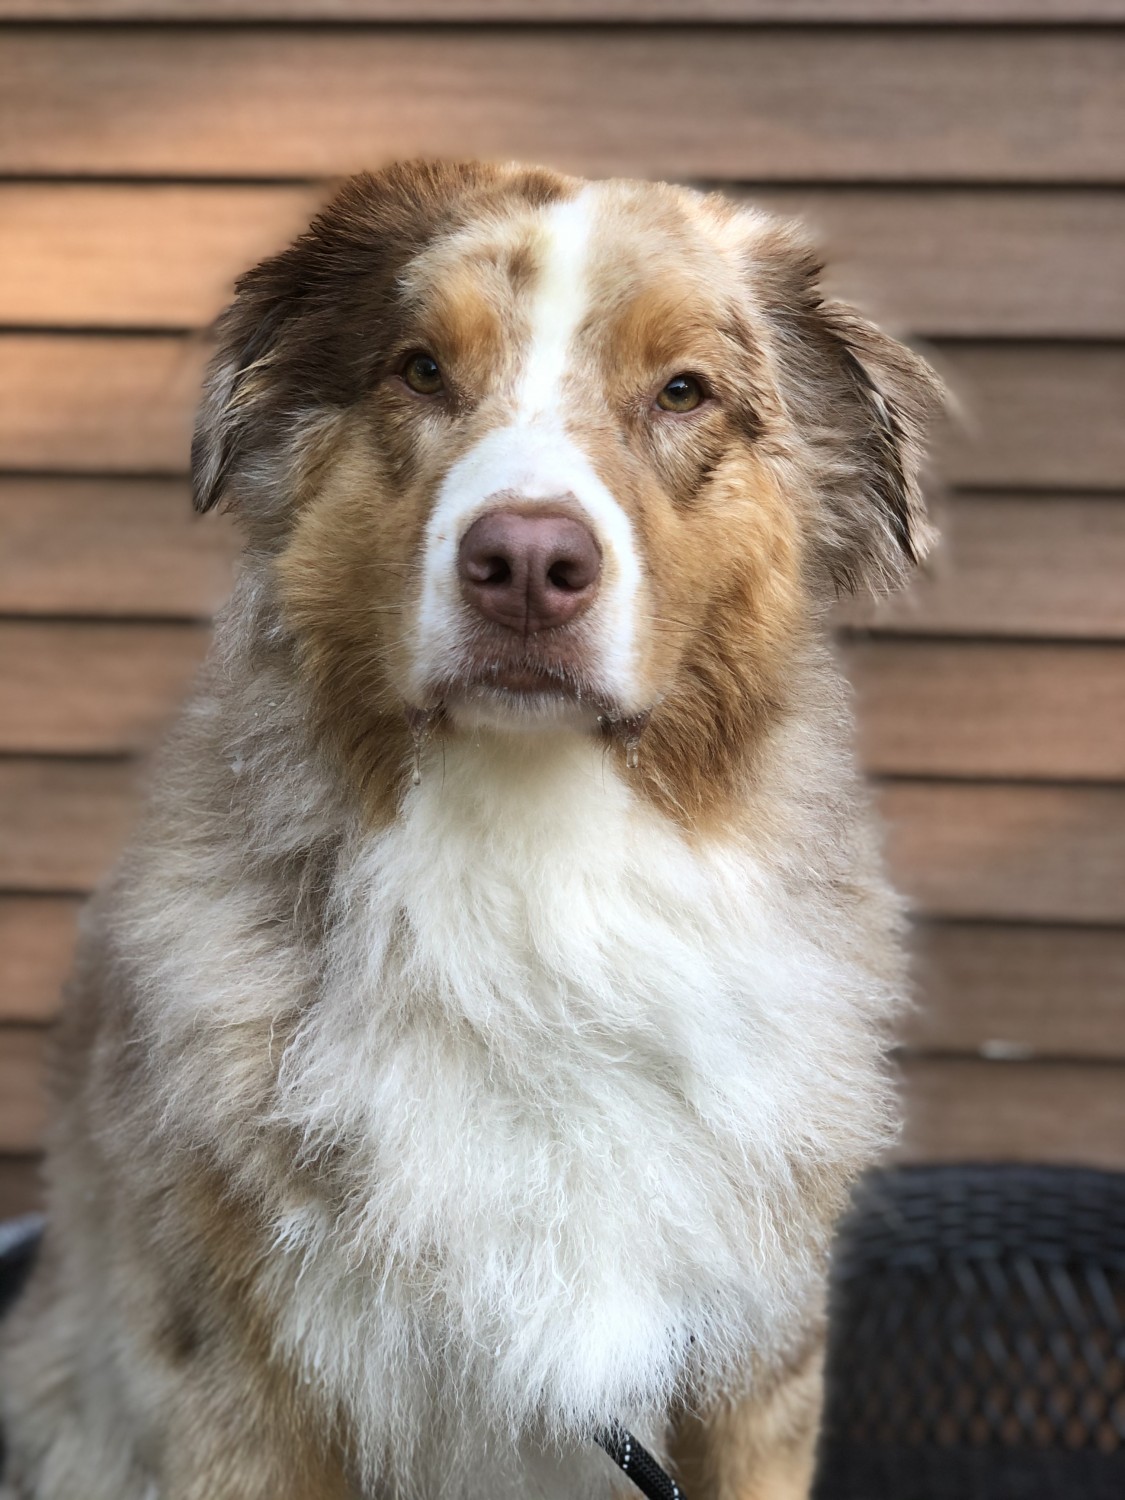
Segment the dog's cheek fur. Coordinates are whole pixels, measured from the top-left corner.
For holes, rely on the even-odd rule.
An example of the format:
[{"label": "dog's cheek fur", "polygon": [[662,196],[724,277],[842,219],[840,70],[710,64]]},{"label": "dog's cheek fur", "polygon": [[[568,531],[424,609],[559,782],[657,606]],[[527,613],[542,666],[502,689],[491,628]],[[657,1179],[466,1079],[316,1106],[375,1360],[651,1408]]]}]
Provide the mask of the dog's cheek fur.
[{"label": "dog's cheek fur", "polygon": [[330,750],[363,806],[368,823],[377,827],[393,816],[410,764],[410,738],[402,690],[407,674],[409,629],[418,589],[417,560],[426,517],[425,488],[417,481],[403,493],[388,482],[385,460],[361,418],[353,416],[351,429],[317,491],[301,511],[275,566],[281,615],[293,638],[298,673],[308,689],[318,740]]},{"label": "dog's cheek fur", "polygon": [[733,444],[691,508],[656,507],[637,524],[645,554],[651,600],[649,677],[659,697],[642,738],[634,779],[639,790],[662,812],[698,836],[716,835],[736,825],[758,752],[791,705],[790,667],[801,645],[805,607],[802,554],[796,512],[765,461],[740,443]]},{"label": "dog's cheek fur", "polygon": [[[808,502],[799,470],[785,463],[791,447],[784,406],[775,387],[766,331],[753,328],[740,303],[741,286],[732,270],[726,281],[709,259],[710,278],[695,263],[701,244],[672,219],[681,242],[670,270],[646,262],[647,212],[632,206],[640,225],[624,219],[613,249],[652,282],[641,296],[603,270],[598,287],[601,341],[589,380],[600,382],[621,419],[619,429],[601,432],[584,420],[583,436],[601,476],[629,517],[643,565],[638,677],[653,707],[631,769],[628,741],[617,739],[612,752],[641,795],[693,836],[717,835],[737,824],[757,755],[793,699],[790,665],[800,648],[808,609],[802,529],[807,523]],[[664,412],[653,405],[652,373],[699,372],[709,390],[704,405],[687,417]]]}]

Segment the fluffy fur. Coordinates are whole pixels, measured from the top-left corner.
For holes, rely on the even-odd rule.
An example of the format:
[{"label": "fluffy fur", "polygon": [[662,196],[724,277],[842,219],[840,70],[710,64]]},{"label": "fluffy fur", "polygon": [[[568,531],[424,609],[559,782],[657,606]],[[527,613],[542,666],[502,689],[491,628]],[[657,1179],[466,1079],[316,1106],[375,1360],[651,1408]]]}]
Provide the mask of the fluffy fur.
[{"label": "fluffy fur", "polygon": [[[293,248],[247,277],[223,325],[194,450],[200,507],[226,496],[247,530],[247,562],[199,689],[157,770],[145,825],[90,910],[56,1050],[48,1239],[31,1287],[5,1333],[0,1378],[14,1494],[24,1500],[189,1500],[607,1495],[614,1473],[588,1439],[594,1425],[616,1414],[677,1456],[704,1498],[805,1495],[815,1434],[825,1252],[848,1186],[894,1128],[881,1054],[902,983],[897,904],[884,882],[849,746],[849,707],[821,623],[837,587],[896,579],[927,540],[916,483],[921,425],[938,395],[924,365],[849,311],[820,303],[811,256],[793,229],[683,190],[623,183],[588,187],[540,170],[413,166],[356,181]],[[605,564],[597,603],[580,624],[514,645],[470,619],[454,585],[455,542],[475,516],[512,493],[531,505],[563,495],[594,527]],[[689,419],[658,414],[651,397],[679,369],[701,371],[707,398]],[[439,349],[445,386],[429,404],[401,384],[402,358],[418,347]]]}]

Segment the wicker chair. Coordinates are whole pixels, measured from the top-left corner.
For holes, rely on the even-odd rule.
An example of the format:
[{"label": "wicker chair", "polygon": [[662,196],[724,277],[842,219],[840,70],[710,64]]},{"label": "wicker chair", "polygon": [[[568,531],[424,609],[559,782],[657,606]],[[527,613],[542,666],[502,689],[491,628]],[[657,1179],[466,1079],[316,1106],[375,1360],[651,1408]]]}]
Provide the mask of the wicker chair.
[{"label": "wicker chair", "polygon": [[[816,1500],[1125,1500],[1125,1175],[1077,1169],[1000,1166],[944,1166],[887,1171],[869,1178],[841,1235],[835,1270],[828,1400]],[[0,1236],[0,1310],[15,1291],[34,1253],[35,1226]]]},{"label": "wicker chair", "polygon": [[1003,1166],[940,1166],[889,1171],[869,1178],[842,1233],[835,1265],[829,1389],[816,1500],[1125,1500],[1125,1175],[1081,1169]]}]

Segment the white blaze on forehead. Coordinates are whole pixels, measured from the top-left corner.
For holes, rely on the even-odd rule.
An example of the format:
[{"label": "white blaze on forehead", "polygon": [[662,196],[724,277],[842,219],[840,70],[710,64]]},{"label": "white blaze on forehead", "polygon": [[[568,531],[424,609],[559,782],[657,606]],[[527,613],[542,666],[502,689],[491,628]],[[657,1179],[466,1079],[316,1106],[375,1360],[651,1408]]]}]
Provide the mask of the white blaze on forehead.
[{"label": "white blaze on forehead", "polygon": [[574,199],[550,206],[544,213],[544,253],[537,279],[531,315],[531,333],[517,395],[517,420],[530,423],[556,414],[572,347],[589,303],[587,270],[594,213],[594,190],[586,187]]},{"label": "white blaze on forehead", "polygon": [[457,573],[458,546],[470,524],[500,498],[547,502],[565,497],[579,503],[602,547],[604,568],[598,597],[582,625],[589,642],[589,672],[606,695],[632,711],[639,707],[634,670],[637,601],[643,581],[630,518],[597,472],[582,439],[581,407],[563,411],[566,374],[573,365],[577,337],[588,315],[590,247],[596,219],[597,189],[587,187],[575,198],[541,210],[537,273],[530,296],[530,332],[522,353],[510,420],[488,432],[453,465],[443,481],[428,524],[413,676],[420,697],[428,682],[455,674],[464,661],[473,623],[462,599]]}]

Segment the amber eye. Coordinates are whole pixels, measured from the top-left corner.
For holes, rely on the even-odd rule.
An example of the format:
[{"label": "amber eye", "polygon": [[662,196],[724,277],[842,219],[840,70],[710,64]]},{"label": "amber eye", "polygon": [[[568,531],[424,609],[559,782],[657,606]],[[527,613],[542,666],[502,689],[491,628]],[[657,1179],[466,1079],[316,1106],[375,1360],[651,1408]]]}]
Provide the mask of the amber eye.
[{"label": "amber eye", "polygon": [[408,357],[402,368],[402,377],[409,388],[421,395],[435,395],[445,387],[440,368],[432,356],[424,352],[416,352]]},{"label": "amber eye", "polygon": [[656,404],[661,410],[677,413],[684,413],[696,409],[704,400],[705,394],[702,384],[697,378],[689,374],[683,373],[675,376],[667,382],[657,396]]}]

